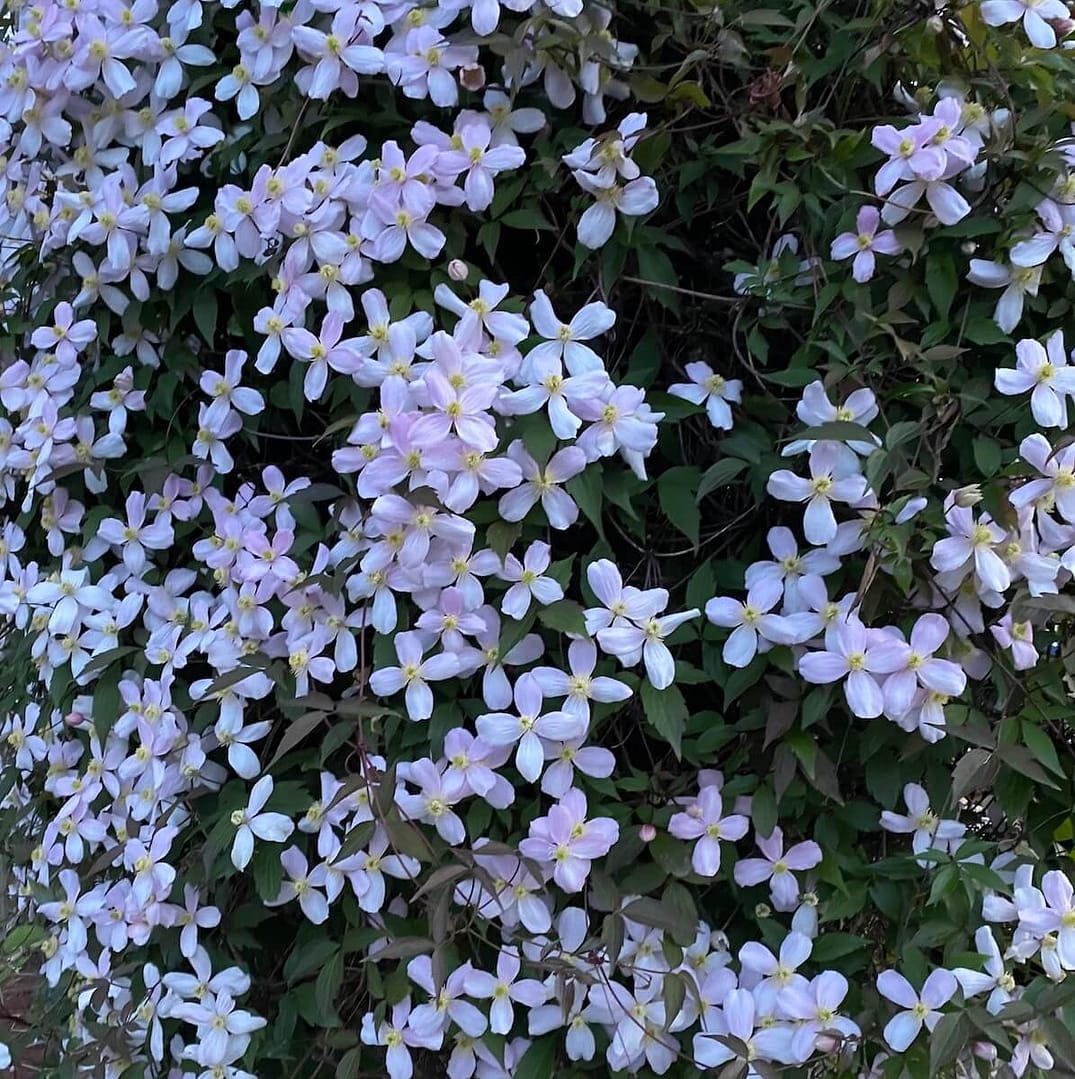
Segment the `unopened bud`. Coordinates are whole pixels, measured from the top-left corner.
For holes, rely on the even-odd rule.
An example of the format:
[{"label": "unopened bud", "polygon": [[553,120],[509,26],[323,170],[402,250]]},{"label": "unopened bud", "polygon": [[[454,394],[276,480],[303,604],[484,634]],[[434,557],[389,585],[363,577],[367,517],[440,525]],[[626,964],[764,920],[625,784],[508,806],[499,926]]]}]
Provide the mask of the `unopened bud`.
[{"label": "unopened bud", "polygon": [[768,904],[760,903],[755,906],[755,916],[759,919],[765,919],[771,917],[772,911]]},{"label": "unopened bud", "polygon": [[449,262],[447,270],[450,279],[456,282],[462,282],[466,281],[469,275],[469,267],[465,261],[458,259],[454,259]]},{"label": "unopened bud", "polygon": [[651,824],[644,824],[639,827],[638,834],[640,839],[645,843],[651,842],[656,838],[657,832],[656,828]]},{"label": "unopened bud", "polygon": [[979,1059],[991,1062],[996,1060],[998,1055],[996,1046],[991,1043],[984,1041],[977,1041],[972,1044],[971,1050],[973,1055]]},{"label": "unopened bud", "polygon": [[953,499],[956,505],[962,508],[970,508],[982,501],[983,495],[979,484],[970,484],[958,489],[953,492]]},{"label": "unopened bud", "polygon": [[86,717],[81,713],[77,711],[72,711],[66,715],[64,720],[67,725],[77,728],[78,727],[85,723]]},{"label": "unopened bud", "polygon": [[1071,33],[1075,28],[1075,19],[1069,17],[1065,18],[1056,18],[1047,20],[1058,36],[1062,37]]},{"label": "unopened bud", "polygon": [[478,64],[468,64],[460,69],[458,75],[458,81],[463,88],[470,91],[477,91],[482,89],[485,84],[486,78],[484,68]]},{"label": "unopened bud", "polygon": [[944,23],[942,18],[937,15],[933,15],[926,20],[926,28],[929,33],[936,35],[942,34],[944,28]]},{"label": "unopened bud", "polygon": [[978,249],[978,244],[972,240],[965,240],[961,245],[961,252],[966,256],[973,256]]}]

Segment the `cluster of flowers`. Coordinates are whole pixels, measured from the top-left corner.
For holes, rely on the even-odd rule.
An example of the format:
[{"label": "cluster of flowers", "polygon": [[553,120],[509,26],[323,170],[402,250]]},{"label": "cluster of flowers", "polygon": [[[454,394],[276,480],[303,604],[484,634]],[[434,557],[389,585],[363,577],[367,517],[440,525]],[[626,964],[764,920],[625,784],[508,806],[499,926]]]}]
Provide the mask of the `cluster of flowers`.
[{"label": "cluster of flowers", "polygon": [[[546,100],[565,109],[581,90],[584,121],[597,126],[635,52],[610,37],[611,10],[571,0],[511,0],[519,23],[502,43],[502,86],[455,115],[450,133],[422,120],[410,127],[411,153],[387,139],[370,155],[363,135],[308,149],[215,192],[212,210],[196,228],[180,218],[201,199],[199,169],[217,149],[234,149],[229,112],[260,123],[261,91],[290,79],[304,98],[355,97],[361,78],[383,74],[408,98],[450,108],[487,81],[470,29],[490,36],[504,15],[496,0],[428,9],[412,3],[249,5],[45,2],[23,8],[0,54],[3,274],[39,256],[73,268],[32,298],[41,318],[0,376],[0,498],[27,518],[0,531],[0,603],[13,644],[26,639],[34,677],[0,729],[14,781],[2,806],[22,812],[34,850],[15,873],[18,908],[42,927],[42,977],[74,1002],[64,1046],[101,1045],[97,1065],[110,1077],[143,1062],[166,1074],[240,1079],[264,1018],[237,1004],[252,982],[213,945],[222,910],[184,879],[202,842],[195,795],[213,794],[220,807],[203,860],[229,875],[281,871],[271,907],[293,904],[314,925],[350,896],[385,942],[423,874],[420,860],[395,848],[390,829],[402,821],[432,842],[469,850],[475,870],[453,879],[452,899],[484,921],[496,955],[472,956],[441,983],[426,955],[406,964],[413,997],[363,1016],[362,1040],[384,1047],[392,1079],[411,1075],[410,1048],[451,1049],[451,1079],[514,1073],[533,1037],[563,1029],[570,1059],[592,1059],[603,1028],[610,1068],[664,1072],[686,1051],[698,1067],[717,1067],[739,1055],[789,1065],[845,1050],[861,1033],[839,1010],[849,987],[835,970],[801,974],[818,931],[817,902],[796,877],[820,865],[821,849],[774,828],[732,872],[741,888],[768,885],[774,909],[792,917],[776,954],[758,940],[732,947],[703,923],[677,964],[668,937],[622,903],[623,943],[600,941],[578,897],[621,834],[621,822],[592,810],[583,786],[613,774],[615,756],[589,740],[595,707],[629,699],[638,664],[658,692],[677,677],[668,638],[699,611],[668,612],[668,591],[636,588],[606,559],[584,569],[598,605],[582,611],[562,661],[549,660],[534,619],[563,601],[571,574],[543,540],[498,554],[467,514],[479,504],[501,523],[541,520],[560,532],[578,520],[579,506],[564,485],[597,461],[619,458],[641,478],[661,420],[637,387],[615,384],[592,344],[614,324],[614,312],[594,301],[564,321],[541,290],[524,313],[507,286],[483,280],[469,301],[443,285],[433,295],[452,323],[441,330],[424,310],[396,317],[374,281],[382,263],[441,256],[446,236],[430,217],[441,207],[487,210],[498,174],[526,163],[517,135],[537,132],[546,118],[507,95],[543,80]],[[807,503],[805,555],[787,528],[770,533],[774,561],[751,566],[746,604],[716,597],[705,613],[732,630],[724,657],[737,666],[773,645],[795,646],[807,681],[843,679],[852,709],[938,736],[945,698],[962,692],[973,661],[936,656],[958,624],[926,612],[909,635],[860,625],[850,596],[830,601],[824,581],[841,556],[864,547],[864,517],[837,526],[833,502],[867,515],[881,512],[861,473],[871,442],[808,442],[810,480],[783,470],[770,481],[774,497]],[[449,726],[438,754],[389,759],[362,751],[359,783],[323,767],[316,795],[279,786],[264,763],[283,671],[313,706],[342,684],[344,705],[370,690],[421,724],[435,713],[434,683],[460,680],[485,702],[472,726]],[[317,496],[312,477],[238,468],[238,436],[257,437],[284,354],[304,366],[303,395],[319,402],[335,384],[373,391],[374,401],[331,457],[336,474],[353,477],[358,497],[336,496],[314,531],[298,522]],[[276,295],[255,317],[256,357],[237,347],[197,371],[187,403],[153,400],[174,341],[151,317],[153,295],[245,263],[263,267]],[[1027,522],[1013,540],[949,507],[950,538],[937,554],[985,605],[1019,578],[1044,589],[1044,569],[1020,550],[1052,525],[1050,491],[1027,489]],[[943,101],[884,175],[905,214],[925,195],[940,219],[962,211],[950,181],[977,157],[979,121]],[[600,247],[620,214],[649,213],[657,190],[629,158],[646,118],[632,113],[614,133],[582,143],[564,159],[595,202],[578,225],[582,243]],[[670,807],[669,833],[687,843],[700,876],[721,871],[721,845],[747,836],[750,804],[723,809],[722,776],[703,773],[698,794]],[[190,405],[191,461],[152,483],[108,466],[139,446],[151,418]],[[1046,874],[1040,904],[1025,873],[1014,891],[1020,959],[1071,949],[1058,876]],[[500,811],[534,783],[546,798],[515,851],[469,831],[460,810],[471,799]],[[727,429],[742,388],[699,363],[674,390]],[[865,391],[834,407],[818,383],[803,394],[802,421],[870,423],[877,406]],[[219,64],[208,43],[230,20],[240,59],[207,100],[188,93],[193,71]],[[30,701],[70,685],[95,687],[66,713]],[[928,1025],[946,998],[941,985],[907,1007]],[[369,631],[392,635],[396,663],[368,658]],[[1064,485],[1034,442],[1024,452],[1059,492]],[[365,331],[345,336],[359,287]],[[152,961],[166,943],[184,962],[164,971]],[[891,1030],[890,1047],[909,1044],[913,1017]],[[510,1037],[502,1055],[481,1040],[486,1031]],[[670,1010],[669,979],[689,988]],[[544,436],[528,446],[524,417]]]},{"label": "cluster of flowers", "polygon": [[594,197],[595,201],[580,217],[577,228],[578,241],[592,250],[602,247],[612,235],[618,213],[628,216],[639,216],[652,212],[658,206],[659,194],[652,178],[641,176],[639,167],[629,156],[644,131],[647,119],[645,113],[632,113],[622,120],[615,131],[598,138],[588,138],[562,159],[571,168],[573,177],[583,190]]}]

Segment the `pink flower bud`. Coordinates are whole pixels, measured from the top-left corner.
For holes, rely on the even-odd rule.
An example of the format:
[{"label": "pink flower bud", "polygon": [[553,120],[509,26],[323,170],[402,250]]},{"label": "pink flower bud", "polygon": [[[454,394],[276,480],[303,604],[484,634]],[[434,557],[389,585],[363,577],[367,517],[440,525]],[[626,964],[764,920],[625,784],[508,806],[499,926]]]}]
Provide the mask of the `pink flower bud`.
[{"label": "pink flower bud", "polygon": [[65,716],[65,723],[72,727],[80,727],[85,723],[86,717],[81,713],[76,711],[72,711]]},{"label": "pink flower bud", "polygon": [[456,282],[462,282],[466,281],[469,275],[469,267],[465,261],[458,259],[452,259],[449,264],[447,271],[450,278]]},{"label": "pink flower bud", "polygon": [[657,834],[656,828],[651,824],[644,824],[639,827],[639,837],[643,842],[648,843],[655,839]]}]

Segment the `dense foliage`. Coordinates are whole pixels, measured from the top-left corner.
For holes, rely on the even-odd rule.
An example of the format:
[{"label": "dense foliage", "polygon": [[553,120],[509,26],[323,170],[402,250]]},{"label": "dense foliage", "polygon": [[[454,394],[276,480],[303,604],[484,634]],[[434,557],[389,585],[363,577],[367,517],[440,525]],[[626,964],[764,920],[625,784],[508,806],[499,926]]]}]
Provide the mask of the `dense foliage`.
[{"label": "dense foliage", "polygon": [[1075,609],[1075,447],[1066,432],[1075,386],[1075,142],[1074,20],[1063,0],[787,0],[779,5],[693,0],[440,0],[22,0],[0,14],[0,609],[2,625],[0,1060],[59,1077],[250,1077],[664,1075],[1004,1076],[1075,1070],[1075,903],[1069,854],[1075,834],[1070,621]]}]

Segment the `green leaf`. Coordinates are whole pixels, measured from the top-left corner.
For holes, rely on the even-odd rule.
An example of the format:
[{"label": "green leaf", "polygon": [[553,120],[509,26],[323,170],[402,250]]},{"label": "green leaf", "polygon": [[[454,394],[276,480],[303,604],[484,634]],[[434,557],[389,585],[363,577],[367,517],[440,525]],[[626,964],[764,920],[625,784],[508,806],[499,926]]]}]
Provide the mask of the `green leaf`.
[{"label": "green leaf", "polygon": [[338,943],[326,937],[316,937],[300,946],[296,946],[289,956],[283,967],[283,976],[288,983],[293,983],[301,980],[319,969],[334,953],[338,952]]},{"label": "green leaf", "polygon": [[193,317],[198,330],[209,345],[213,345],[218,317],[218,307],[217,292],[210,288],[202,288],[197,290],[193,304]]},{"label": "green leaf", "polygon": [[1046,768],[1062,779],[1066,778],[1066,773],[1058,758],[1057,752],[1052,740],[1043,728],[1024,720],[1021,725],[1022,739],[1024,744],[1036,760]]},{"label": "green leaf", "polygon": [[876,436],[865,426],[850,421],[834,420],[817,425],[811,426],[788,437],[783,441],[806,440],[821,440],[846,442],[853,441],[873,444],[876,440]]},{"label": "green leaf", "polygon": [[949,253],[935,254],[931,251],[928,263],[928,294],[935,310],[942,319],[947,319],[954,298],[958,289],[959,279],[953,259]]},{"label": "green leaf", "polygon": [[871,943],[864,938],[850,934],[837,932],[826,932],[817,938],[811,956],[812,960],[821,963],[826,963],[842,958],[869,947]]},{"label": "green leaf", "polygon": [[658,494],[661,510],[670,521],[697,547],[700,534],[700,513],[697,503],[696,493],[699,483],[699,470],[692,466],[678,466],[667,470],[658,479]]},{"label": "green leaf", "polygon": [[529,1045],[513,1073],[516,1079],[552,1079],[555,1073],[560,1038],[554,1033],[538,1038]]},{"label": "green leaf", "polygon": [[643,710],[648,721],[673,749],[678,760],[681,756],[682,737],[689,715],[686,703],[679,688],[674,684],[663,690],[658,690],[647,680],[642,683],[641,692],[641,699]]},{"label": "green leaf", "polygon": [[[622,914],[626,918],[646,926],[668,932],[678,939],[685,939],[690,942],[697,930],[697,914],[692,920],[683,906],[673,907],[663,900],[659,900],[653,897],[643,896],[633,900],[624,907]],[[675,887],[687,892],[683,886],[677,884]]]},{"label": "green leaf", "polygon": [[1002,468],[1002,458],[1000,445],[996,440],[983,436],[979,436],[973,442],[973,452],[975,463],[982,476],[988,479],[995,478]]},{"label": "green leaf", "polygon": [[757,834],[763,837],[767,837],[772,833],[777,821],[777,804],[771,784],[767,781],[759,785],[753,795],[751,805],[751,815]]},{"label": "green leaf", "polygon": [[334,1003],[342,981],[344,965],[344,959],[342,951],[337,949],[323,966],[318,975],[315,985],[315,1000],[320,1013],[337,1021],[331,1024],[327,1022],[323,1026],[336,1025],[338,1019],[335,1014]]},{"label": "green leaf", "polygon": [[929,1037],[929,1066],[931,1075],[936,1075],[949,1064],[956,1059],[966,1043],[971,1033],[971,1024],[963,1012],[955,1012],[943,1016]]},{"label": "green leaf", "polygon": [[710,492],[728,484],[748,467],[748,462],[737,458],[729,457],[719,461],[708,469],[702,476],[698,486],[696,498],[699,502]]},{"label": "green leaf", "polygon": [[521,523],[515,522],[497,521],[489,526],[486,533],[486,542],[502,561],[504,560],[521,533],[522,529]]},{"label": "green leaf", "polygon": [[582,606],[574,600],[564,598],[540,609],[537,615],[538,620],[549,629],[562,633],[586,636],[586,626]]},{"label": "green leaf", "polygon": [[499,219],[500,223],[512,229],[525,229],[554,230],[555,227],[536,206],[511,210]]}]

